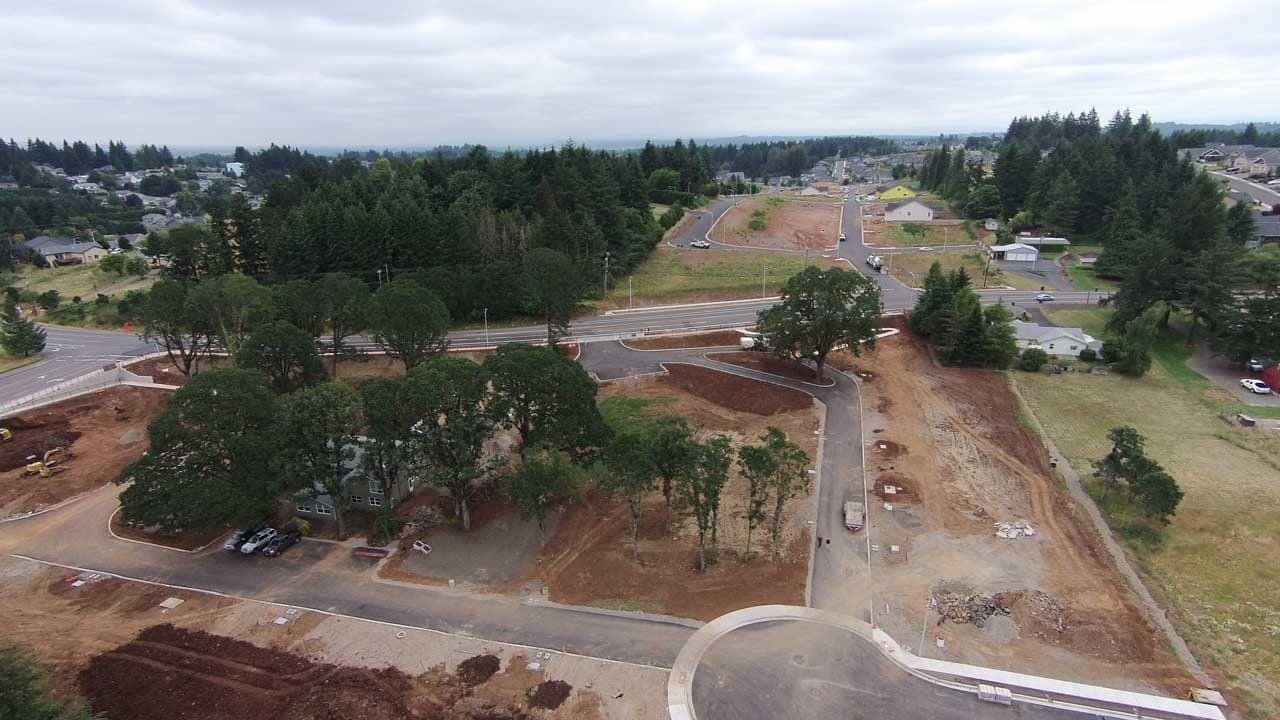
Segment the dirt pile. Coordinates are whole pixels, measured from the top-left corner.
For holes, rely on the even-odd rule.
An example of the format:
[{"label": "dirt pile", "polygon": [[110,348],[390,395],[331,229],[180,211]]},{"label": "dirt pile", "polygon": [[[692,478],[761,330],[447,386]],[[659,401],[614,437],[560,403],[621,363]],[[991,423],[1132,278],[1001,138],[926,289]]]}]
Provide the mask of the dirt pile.
[{"label": "dirt pile", "polygon": [[0,425],[12,431],[14,438],[0,445],[0,472],[22,467],[34,459],[40,459],[45,452],[56,447],[67,447],[82,435],[71,428],[70,420],[53,412],[35,412],[26,416],[0,420]]},{"label": "dirt pile", "polygon": [[660,380],[727,409],[759,415],[771,415],[784,412],[809,408],[812,404],[812,397],[799,391],[717,371],[709,368],[679,363],[668,363],[665,367],[669,373]]},{"label": "dirt pile", "polygon": [[976,594],[963,595],[953,592],[936,592],[929,595],[929,607],[935,610],[939,616],[937,624],[941,625],[948,620],[957,623],[974,625],[979,628],[983,627],[988,619],[995,615],[1008,615],[1010,610],[995,596]]},{"label": "dirt pile", "polygon": [[997,595],[1002,605],[1011,609],[1020,628],[1043,640],[1057,644],[1062,643],[1064,635],[1068,630],[1068,626],[1063,608],[1056,597],[1042,591],[1021,591],[1001,593]]},{"label": "dirt pile", "polygon": [[[471,687],[483,685],[497,670],[498,658],[490,655],[472,657],[456,676],[435,669],[414,678],[394,668],[368,669],[316,663],[302,657],[203,632],[161,625],[145,629],[134,640],[92,658],[77,679],[93,710],[118,720],[164,717],[204,720],[251,717],[277,717],[283,720],[387,720],[409,718],[526,718],[529,714],[517,704],[492,701],[467,702]],[[553,681],[528,688],[529,703],[563,701],[568,692],[558,697]]]},{"label": "dirt pile", "polygon": [[562,680],[551,680],[540,683],[528,692],[529,704],[533,707],[547,709],[556,709],[567,699],[572,690],[572,686]]},{"label": "dirt pile", "polygon": [[500,660],[496,655],[484,655],[474,656],[463,661],[459,664],[456,673],[460,680],[468,685],[476,685],[485,682],[500,669]]}]

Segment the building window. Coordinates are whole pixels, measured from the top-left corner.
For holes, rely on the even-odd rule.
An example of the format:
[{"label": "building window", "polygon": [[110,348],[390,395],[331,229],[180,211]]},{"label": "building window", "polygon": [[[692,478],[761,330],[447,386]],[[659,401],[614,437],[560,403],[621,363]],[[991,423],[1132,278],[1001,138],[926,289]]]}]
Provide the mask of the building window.
[{"label": "building window", "polygon": [[317,514],[324,515],[333,515],[333,508],[330,506],[319,502],[316,506],[315,511]]},{"label": "building window", "polygon": [[295,505],[298,512],[311,513],[317,512],[313,506],[302,504]]},{"label": "building window", "polygon": [[384,491],[382,487],[380,482],[375,480],[369,480],[369,491],[371,495],[383,495]]},{"label": "building window", "polygon": [[368,499],[370,507],[383,507],[383,498],[379,496],[370,496]]},{"label": "building window", "polygon": [[357,495],[352,495],[350,499],[352,504],[364,504],[364,497]]}]

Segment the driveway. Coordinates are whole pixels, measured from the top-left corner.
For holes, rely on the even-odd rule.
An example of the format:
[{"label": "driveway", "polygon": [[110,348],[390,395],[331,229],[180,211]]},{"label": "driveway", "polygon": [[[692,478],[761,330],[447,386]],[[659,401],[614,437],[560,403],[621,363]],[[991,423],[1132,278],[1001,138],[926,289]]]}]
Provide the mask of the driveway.
[{"label": "driveway", "polygon": [[1188,361],[1190,367],[1206,377],[1212,382],[1233,395],[1243,404],[1259,407],[1280,407],[1280,395],[1261,395],[1250,392],[1240,386],[1239,380],[1243,378],[1261,379],[1260,375],[1236,364],[1222,356],[1214,355],[1205,342],[1197,343],[1196,350]]}]

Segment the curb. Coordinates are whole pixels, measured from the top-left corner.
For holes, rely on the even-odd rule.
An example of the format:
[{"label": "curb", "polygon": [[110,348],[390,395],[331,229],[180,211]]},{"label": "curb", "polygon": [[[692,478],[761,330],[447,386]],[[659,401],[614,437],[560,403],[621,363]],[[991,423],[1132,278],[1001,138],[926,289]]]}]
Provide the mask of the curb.
[{"label": "curb", "polygon": [[706,623],[702,621],[674,616],[633,611],[625,611],[559,603],[548,600],[531,599],[519,601],[521,605],[553,608],[573,612],[618,618],[680,626],[696,630],[702,628]]},{"label": "curb", "polygon": [[662,310],[683,309],[758,303],[781,300],[781,296],[771,296],[767,297],[743,299],[667,305],[654,305],[635,308],[629,308],[610,310],[603,313],[602,317],[642,312],[650,312]]},{"label": "curb", "polygon": [[209,542],[195,549],[185,549],[168,546],[157,543],[134,539],[121,536],[115,533],[112,527],[112,522],[122,509],[118,506],[108,518],[106,525],[109,534],[116,540],[148,546],[170,551],[192,554],[196,554],[205,550],[214,545],[218,542],[230,532],[230,530],[221,534]]}]

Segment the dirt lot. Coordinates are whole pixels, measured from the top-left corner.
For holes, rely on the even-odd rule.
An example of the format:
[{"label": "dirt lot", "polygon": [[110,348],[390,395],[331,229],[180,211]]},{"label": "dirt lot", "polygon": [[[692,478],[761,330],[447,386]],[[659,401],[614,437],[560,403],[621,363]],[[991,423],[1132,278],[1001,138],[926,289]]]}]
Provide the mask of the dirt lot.
[{"label": "dirt lot", "polygon": [[[361,621],[69,573],[18,560],[0,559],[0,616],[6,620],[6,637],[32,649],[48,669],[59,694],[80,693],[113,720],[162,717],[229,720],[262,715],[285,718],[537,718],[583,720],[635,718],[654,720],[665,717],[665,672],[550,652],[537,672],[526,669],[531,651],[478,640],[414,630],[397,639],[397,628]],[[532,699],[557,700],[568,690],[557,710],[534,709]],[[185,601],[168,611],[157,605],[171,595]],[[79,588],[72,581],[88,580]]]},{"label": "dirt lot", "polygon": [[[935,367],[921,342],[907,332],[857,359],[837,358],[835,362],[859,372],[864,394],[869,489],[884,502],[872,502],[870,522],[876,592],[877,622],[904,644],[917,647],[926,597],[934,590],[989,594],[1007,592],[1012,614],[995,618],[983,628],[955,623],[937,624],[937,613],[930,615],[927,655],[1077,680],[1182,694],[1192,681],[1160,642],[1087,524],[1054,476],[1038,438],[1020,422],[1020,409],[1003,373]],[[1037,533],[1032,537],[1001,539],[994,536],[994,521],[1028,520]],[[943,639],[946,649],[936,648],[935,639]],[[1047,594],[1026,600],[1034,590]]]},{"label": "dirt lot", "polygon": [[[704,574],[696,573],[696,533],[688,523],[676,525],[672,535],[665,534],[662,496],[656,494],[646,503],[640,531],[640,565],[632,559],[626,506],[594,493],[565,513],[539,557],[540,577],[549,588],[552,601],[665,614],[708,620],[734,609],[768,603],[803,604],[809,549],[808,521],[813,517],[809,496],[795,498],[785,508],[781,561],[770,560],[767,539],[759,530],[753,544],[760,556],[747,563],[740,559],[745,540],[744,508],[746,488],[735,467],[725,488],[719,530],[720,560]],[[729,434],[735,445],[756,440],[770,425],[779,427],[816,459],[817,406],[805,395],[748,380],[714,384],[715,391],[695,395],[683,389],[685,378],[658,376],[617,381],[601,386],[601,397],[636,397],[655,401],[648,411],[655,414],[685,416],[700,432]],[[778,396],[771,414],[763,415],[728,406],[739,404],[728,400],[749,394],[759,397]]]},{"label": "dirt lot", "polygon": [[833,383],[829,379],[819,381],[813,369],[801,363],[783,358],[764,352],[737,352],[715,353],[707,355],[708,359],[752,369],[799,381],[829,386]]},{"label": "dirt lot", "polygon": [[[753,247],[817,251],[833,249],[837,244],[841,212],[839,203],[784,200],[777,198],[753,198],[741,202],[722,217],[710,236],[712,240],[725,244]],[[763,229],[752,229],[753,220],[764,225]]]},{"label": "dirt lot", "polygon": [[[147,446],[146,430],[148,422],[161,412],[169,395],[168,391],[119,386],[6,418],[2,423],[14,433],[12,440],[0,444],[0,518],[38,510],[112,482],[122,469],[142,455]],[[71,454],[62,464],[66,469],[46,479],[38,475],[24,476],[23,469],[33,455],[37,459],[54,447],[66,447]]]},{"label": "dirt lot", "polygon": [[742,413],[765,416],[809,409],[813,403],[812,397],[799,391],[717,371],[709,368],[679,363],[666,363],[667,374],[658,378],[659,383],[666,386],[676,388],[726,409]]},{"label": "dirt lot", "polygon": [[639,350],[651,350],[738,346],[742,334],[734,330],[723,330],[710,332],[638,338],[625,341],[624,345]]}]

